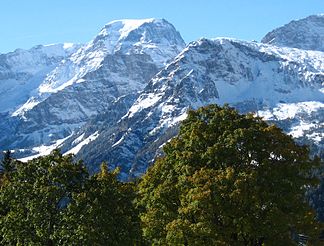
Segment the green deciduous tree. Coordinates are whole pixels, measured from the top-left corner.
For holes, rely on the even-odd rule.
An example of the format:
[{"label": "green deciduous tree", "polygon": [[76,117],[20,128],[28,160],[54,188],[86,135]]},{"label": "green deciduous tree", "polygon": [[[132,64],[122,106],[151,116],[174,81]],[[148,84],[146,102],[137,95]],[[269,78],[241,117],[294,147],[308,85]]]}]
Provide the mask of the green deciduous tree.
[{"label": "green deciduous tree", "polygon": [[130,183],[123,183],[117,180],[118,171],[109,172],[106,165],[102,164],[100,173],[94,175],[89,179],[83,192],[75,195],[73,200],[69,206],[67,212],[64,216],[64,224],[59,232],[60,244],[69,245],[135,245],[139,240],[140,231],[138,215],[135,210],[133,202],[135,195],[134,185]]},{"label": "green deciduous tree", "polygon": [[11,174],[10,181],[1,188],[0,199],[0,206],[2,214],[0,221],[0,230],[2,237],[2,244],[23,245],[54,245],[56,241],[55,232],[61,225],[61,215],[72,198],[72,194],[81,191],[84,181],[88,175],[84,167],[81,163],[74,163],[71,156],[62,156],[57,150],[48,156],[35,159],[26,163],[17,163],[15,171]]},{"label": "green deciduous tree", "polygon": [[305,197],[306,190],[318,182],[312,175],[312,171],[319,166],[319,159],[310,160],[308,148],[296,145],[290,136],[285,135],[281,130],[274,126],[270,126],[260,119],[251,115],[241,115],[228,106],[222,107],[212,105],[188,112],[188,117],[182,124],[179,135],[166,144],[164,148],[165,156],[157,161],[142,178],[139,188],[138,206],[142,209],[141,218],[144,237],[151,243],[155,245],[288,245],[293,244],[292,237],[295,233],[301,232],[305,233],[315,240],[320,226],[314,219],[315,215],[309,207]]},{"label": "green deciduous tree", "polygon": [[0,198],[0,235],[1,245],[132,245],[140,243],[140,225],[137,211],[133,202],[136,194],[133,183],[123,183],[117,180],[118,170],[109,173],[106,165],[102,165],[101,172],[90,177],[82,162],[74,162],[71,155],[63,156],[56,150],[47,156],[37,158],[26,163],[17,162],[15,170],[10,174],[10,180],[1,187]]}]

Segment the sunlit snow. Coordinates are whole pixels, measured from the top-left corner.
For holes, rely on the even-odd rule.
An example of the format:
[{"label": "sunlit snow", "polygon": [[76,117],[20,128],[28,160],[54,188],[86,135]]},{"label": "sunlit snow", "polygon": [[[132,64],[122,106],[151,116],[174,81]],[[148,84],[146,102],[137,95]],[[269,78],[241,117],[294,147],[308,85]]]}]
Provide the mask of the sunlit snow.
[{"label": "sunlit snow", "polygon": [[49,155],[54,149],[59,148],[64,141],[71,137],[71,135],[67,137],[62,139],[56,140],[52,145],[48,145],[48,146],[43,145],[36,147],[35,147],[31,149],[35,152],[38,152],[38,154],[37,154],[23,158],[19,159],[19,160],[23,162],[27,162],[28,161],[36,158],[42,156]]},{"label": "sunlit snow", "polygon": [[91,135],[77,144],[77,145],[65,153],[64,154],[64,155],[71,154],[76,154],[80,151],[82,147],[88,144],[96,139],[99,135],[98,131],[97,131]]}]

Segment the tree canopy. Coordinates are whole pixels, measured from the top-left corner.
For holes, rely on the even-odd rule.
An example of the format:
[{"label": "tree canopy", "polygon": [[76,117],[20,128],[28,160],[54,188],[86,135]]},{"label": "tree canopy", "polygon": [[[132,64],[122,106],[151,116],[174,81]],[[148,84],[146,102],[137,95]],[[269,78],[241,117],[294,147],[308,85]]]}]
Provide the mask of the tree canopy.
[{"label": "tree canopy", "polygon": [[138,215],[133,204],[135,193],[134,185],[131,183],[122,183],[117,180],[118,169],[113,172],[109,172],[106,164],[102,164],[100,172],[92,176],[88,181],[83,192],[75,194],[63,218],[63,224],[59,232],[60,243],[64,245],[134,245],[140,242],[140,227]]},{"label": "tree canopy", "polygon": [[305,192],[311,187],[317,184],[317,179],[312,176],[313,171],[320,163],[319,159],[310,159],[308,148],[296,145],[292,138],[273,125],[268,125],[261,119],[252,115],[241,115],[236,111],[228,106],[222,107],[213,105],[189,111],[187,119],[182,123],[179,135],[164,146],[165,157],[158,159],[143,177],[139,185],[139,191],[138,206],[142,209],[141,218],[144,237],[152,244],[157,245],[293,245],[293,237],[299,233],[304,233],[312,239],[317,240],[320,225],[315,221],[315,215],[305,199]]},{"label": "tree canopy", "polygon": [[0,186],[9,181],[10,175],[14,170],[17,162],[16,160],[12,158],[10,149],[8,150],[3,152],[3,156],[1,161],[0,164]]},{"label": "tree canopy", "polygon": [[0,236],[0,245],[132,245],[139,237],[139,225],[133,202],[135,192],[131,184],[123,183],[117,180],[117,172],[109,172],[104,164],[100,173],[90,177],[82,162],[74,162],[71,155],[63,156],[56,150],[47,156],[37,158],[26,163],[17,162],[14,171],[10,173],[9,181],[4,183],[0,188]]},{"label": "tree canopy", "polygon": [[58,151],[54,151],[51,155],[35,159],[27,163],[18,163],[15,170],[10,177],[10,181],[1,188],[0,199],[1,209],[3,213],[0,222],[0,227],[3,238],[2,244],[10,243],[20,245],[55,245],[54,232],[60,226],[61,218],[60,220],[61,213],[65,208],[72,197],[72,193],[80,191],[84,181],[87,176],[87,172],[81,163],[73,163],[71,156],[63,157]]},{"label": "tree canopy", "polygon": [[123,183],[118,180],[118,169],[110,171],[104,162],[100,172],[90,176],[82,161],[74,161],[72,155],[63,156],[57,149],[49,155],[23,163],[12,159],[10,151],[6,152],[1,163],[0,190],[0,245],[160,245],[295,245],[300,234],[305,234],[312,245],[322,245],[318,242],[319,232],[324,227],[316,221],[314,211],[309,207],[307,197],[314,201],[323,200],[319,188],[313,196],[306,196],[318,183],[316,176],[320,162],[319,158],[310,159],[308,147],[298,145],[278,128],[267,124],[261,119],[250,114],[242,115],[228,106],[222,107],[213,105],[188,112],[188,118],[182,123],[179,134],[164,146],[165,157],[158,159],[145,175],[135,182]]}]

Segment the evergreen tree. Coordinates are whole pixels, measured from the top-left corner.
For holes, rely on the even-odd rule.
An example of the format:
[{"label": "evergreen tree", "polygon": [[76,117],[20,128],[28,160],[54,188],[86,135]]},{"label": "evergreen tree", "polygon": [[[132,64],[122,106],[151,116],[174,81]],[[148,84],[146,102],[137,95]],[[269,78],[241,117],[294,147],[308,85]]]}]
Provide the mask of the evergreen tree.
[{"label": "evergreen tree", "polygon": [[14,171],[15,167],[15,165],[17,161],[15,160],[11,157],[11,151],[9,150],[3,152],[3,157],[0,164],[0,187],[5,183],[9,181],[11,173]]},{"label": "evergreen tree", "polygon": [[144,237],[153,245],[293,245],[293,235],[301,232],[305,233],[316,242],[320,226],[314,219],[315,215],[309,207],[305,197],[305,193],[309,187],[317,184],[317,180],[312,176],[313,170],[319,166],[319,158],[310,159],[308,148],[296,145],[291,137],[284,134],[281,130],[274,126],[270,126],[260,119],[251,115],[240,115],[233,109],[227,106],[223,108],[213,105],[188,112],[188,117],[182,124],[179,135],[166,144],[164,148],[165,156],[157,161],[142,178],[139,187],[139,197],[137,203],[142,210],[141,218]]},{"label": "evergreen tree", "polygon": [[11,156],[11,151],[9,150],[3,152],[3,158],[1,162],[1,172],[4,173],[8,173],[13,171],[14,170],[13,159]]}]

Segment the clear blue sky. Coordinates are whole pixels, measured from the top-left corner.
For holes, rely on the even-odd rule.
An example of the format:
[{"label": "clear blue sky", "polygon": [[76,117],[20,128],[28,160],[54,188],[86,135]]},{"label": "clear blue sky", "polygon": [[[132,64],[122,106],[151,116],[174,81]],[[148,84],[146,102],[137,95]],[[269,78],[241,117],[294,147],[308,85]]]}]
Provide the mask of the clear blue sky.
[{"label": "clear blue sky", "polygon": [[1,30],[0,53],[12,51],[17,48],[29,48],[35,45],[64,42],[84,43],[90,40],[96,35],[103,25],[112,20],[130,18],[164,18],[173,24],[187,42],[203,37],[211,38],[216,37],[233,37],[246,40],[259,40],[269,31],[294,19],[299,19],[312,14],[324,13],[324,0],[202,0],[80,0],[0,0],[0,26]]}]

